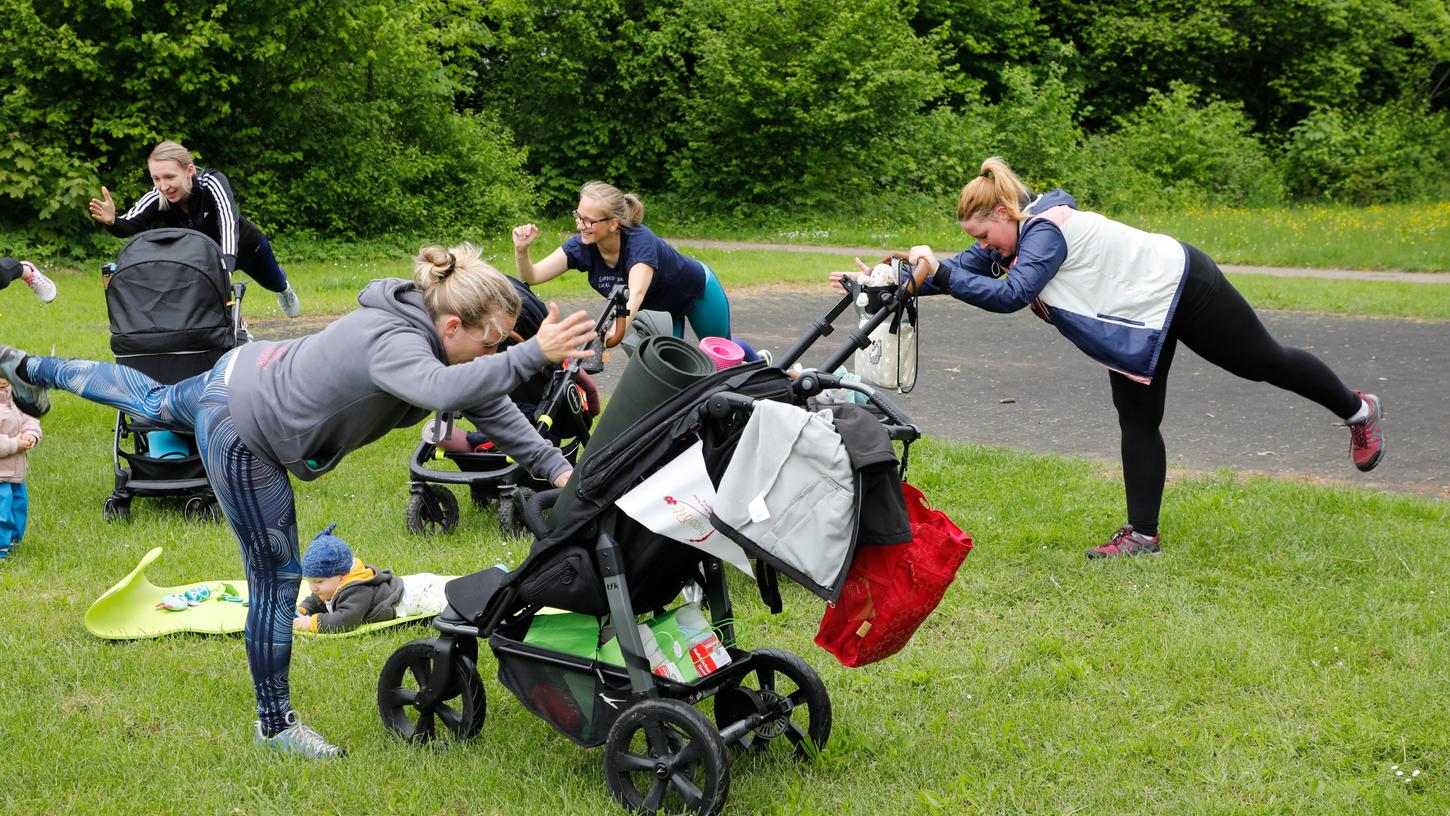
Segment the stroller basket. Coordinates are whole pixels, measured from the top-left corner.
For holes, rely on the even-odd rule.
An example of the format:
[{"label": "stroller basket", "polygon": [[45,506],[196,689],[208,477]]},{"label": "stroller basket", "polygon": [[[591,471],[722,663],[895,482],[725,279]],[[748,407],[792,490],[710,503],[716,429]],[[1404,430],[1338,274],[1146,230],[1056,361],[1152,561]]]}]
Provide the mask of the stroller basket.
[{"label": "stroller basket", "polygon": [[595,661],[529,645],[495,632],[488,642],[498,662],[498,680],[533,713],[550,724],[562,734],[582,746],[592,747],[602,745],[618,716],[631,700],[630,680],[622,668],[617,672],[609,671]]},{"label": "stroller basket", "polygon": [[[498,660],[498,680],[530,710],[565,736],[584,747],[596,747],[604,743],[611,727],[633,700],[628,670],[624,667],[524,643],[509,635],[518,634],[517,627],[509,626],[510,632],[497,631],[489,638],[489,646]],[[730,663],[688,684],[655,675],[655,688],[660,696],[692,703],[710,696],[721,687],[735,682],[752,669],[750,652],[729,646]]]}]

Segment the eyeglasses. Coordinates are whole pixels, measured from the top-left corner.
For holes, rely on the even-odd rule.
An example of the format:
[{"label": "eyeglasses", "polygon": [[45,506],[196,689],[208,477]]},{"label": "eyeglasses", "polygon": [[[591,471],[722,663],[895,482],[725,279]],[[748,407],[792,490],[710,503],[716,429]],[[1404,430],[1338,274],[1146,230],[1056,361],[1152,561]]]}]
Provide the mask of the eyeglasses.
[{"label": "eyeglasses", "polygon": [[610,220],[608,217],[602,218],[593,218],[586,216],[575,210],[572,214],[577,225],[586,228],[592,228],[597,224],[603,221]]},{"label": "eyeglasses", "polygon": [[497,325],[491,325],[488,327],[495,330],[500,336],[496,342],[487,342],[483,336],[476,335],[460,328],[461,332],[470,339],[481,345],[485,354],[490,354],[496,352],[511,339],[509,333],[500,329]]}]

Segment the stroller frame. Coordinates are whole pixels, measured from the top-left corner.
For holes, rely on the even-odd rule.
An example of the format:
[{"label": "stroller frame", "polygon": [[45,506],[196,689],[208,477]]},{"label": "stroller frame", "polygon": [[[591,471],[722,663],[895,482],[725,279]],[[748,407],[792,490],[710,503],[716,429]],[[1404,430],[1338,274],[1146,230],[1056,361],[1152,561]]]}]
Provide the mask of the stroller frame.
[{"label": "stroller frame", "polygon": [[[481,510],[498,505],[500,530],[506,535],[520,535],[519,502],[533,493],[551,487],[548,483],[533,476],[502,452],[444,452],[437,444],[421,441],[409,461],[409,498],[405,518],[408,530],[416,534],[429,535],[452,532],[460,522],[459,502],[448,486],[467,486],[474,506]],[[453,432],[455,418],[451,413],[442,412],[429,421],[438,431],[436,438],[444,438]],[[570,440],[559,449],[572,464],[588,438],[587,432],[582,437]],[[430,462],[447,458],[460,466],[458,471],[439,470],[430,466]],[[556,388],[561,392],[573,382],[572,378]]]},{"label": "stroller frame", "polygon": [[[131,501],[137,497],[184,496],[183,515],[187,521],[220,522],[223,516],[219,503],[204,470],[199,454],[194,452],[182,459],[151,458],[146,434],[165,429],[118,411],[114,427],[112,453],[115,487],[102,503],[102,516],[107,522],[131,520]],[[183,353],[210,361],[198,373],[204,373],[216,360],[246,341],[247,336],[242,317],[242,305],[246,290],[246,282],[227,280],[229,297],[225,303],[231,347]],[[160,375],[154,362],[162,358],[177,358],[179,354],[136,354],[116,354],[117,364],[131,366],[158,379],[173,383],[181,381]],[[102,274],[108,286],[117,270],[114,262],[102,266]],[[169,469],[184,474],[170,479],[157,472]],[[122,443],[132,440],[133,453],[125,453]],[[210,237],[196,231],[197,235],[211,243]]]},{"label": "stroller frame", "polygon": [[[379,676],[378,705],[385,726],[410,742],[421,743],[445,736],[466,740],[481,731],[486,708],[484,690],[477,671],[478,641],[487,639],[504,681],[508,663],[522,660],[592,680],[601,705],[610,706],[607,736],[573,734],[525,700],[526,705],[578,743],[605,746],[605,780],[616,802],[638,812],[655,813],[668,804],[682,803],[689,813],[716,814],[728,795],[730,768],[725,747],[762,748],[784,735],[798,758],[812,758],[826,747],[832,724],[831,700],[818,674],[802,658],[777,649],[742,650],[737,643],[724,567],[719,559],[699,552],[706,606],[732,661],[692,682],[683,683],[654,675],[635,621],[637,611],[620,534],[622,510],[602,510],[606,518],[581,524],[566,519],[551,527],[543,513],[563,491],[556,489],[534,495],[525,507],[524,521],[538,538],[529,557],[512,575],[495,566],[447,584],[448,607],[431,624],[440,635],[407,643],[390,657]],[[592,537],[590,552],[621,647],[624,668],[524,643],[522,633],[542,604],[523,600],[521,584],[539,573],[552,544]],[[750,389],[805,400],[828,388],[847,388],[864,394],[885,420],[889,437],[904,443],[899,471],[904,479],[909,445],[921,436],[918,428],[882,394],[869,386],[810,369],[788,384]],[[758,396],[735,390],[768,369],[757,363],[706,378],[725,387],[681,397],[697,421],[729,422],[752,410]],[[616,468],[607,459],[597,479],[612,483],[610,496],[579,496],[604,508],[655,461]],[[824,319],[817,321],[779,365],[788,366],[831,329],[830,323],[855,299],[849,291]],[[826,361],[830,371],[869,342],[870,331],[892,315],[892,309],[880,309]],[[592,456],[627,459],[617,442]],[[693,705],[713,697],[715,724]],[[757,561],[763,595],[774,568]],[[885,298],[904,303],[906,283]],[[796,687],[787,694],[778,689],[778,676]],[[806,711],[805,727],[792,718],[797,711]],[[558,574],[565,585],[576,577],[571,572]]]},{"label": "stroller frame", "polygon": [[[497,504],[501,531],[506,535],[517,536],[527,532],[522,523],[523,504],[535,492],[552,488],[546,481],[537,478],[501,452],[446,453],[436,444],[421,440],[409,461],[409,499],[406,515],[407,528],[413,533],[427,535],[452,532],[460,520],[458,501],[448,486],[468,486],[473,505],[481,510]],[[569,359],[555,371],[532,419],[541,435],[548,434],[582,372],[598,371],[599,367],[585,365],[574,359]],[[602,353],[604,339],[615,318],[625,313],[628,296],[627,287],[616,286],[597,320],[590,348]],[[589,439],[588,428],[560,446],[561,453],[573,464]],[[431,422],[436,440],[452,434],[456,417],[451,412],[440,412]],[[430,466],[430,462],[446,458],[460,466],[458,471],[439,470]]]}]

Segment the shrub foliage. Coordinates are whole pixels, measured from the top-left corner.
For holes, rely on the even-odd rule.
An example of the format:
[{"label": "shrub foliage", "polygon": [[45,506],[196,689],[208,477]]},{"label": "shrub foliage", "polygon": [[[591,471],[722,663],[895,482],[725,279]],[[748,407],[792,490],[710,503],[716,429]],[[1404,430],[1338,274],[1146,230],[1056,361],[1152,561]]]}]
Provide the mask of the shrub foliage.
[{"label": "shrub foliage", "polygon": [[1272,203],[1289,198],[1368,203],[1450,196],[1450,14],[1442,0],[1206,0],[1186,6],[1176,0],[865,0],[845,5],[817,0],[388,0],[221,3],[121,0],[12,0],[0,22],[0,240],[44,255],[106,246],[84,209],[104,183],[123,204],[146,190],[144,158],[156,140],[177,138],[231,177],[245,212],[267,228],[326,238],[492,233],[518,218],[567,210],[580,183],[596,178],[667,199],[684,213],[786,219],[810,210],[850,211],[865,201],[951,194],[987,155],[1002,154],[1036,185],[1065,184],[1091,206],[1134,207]]}]

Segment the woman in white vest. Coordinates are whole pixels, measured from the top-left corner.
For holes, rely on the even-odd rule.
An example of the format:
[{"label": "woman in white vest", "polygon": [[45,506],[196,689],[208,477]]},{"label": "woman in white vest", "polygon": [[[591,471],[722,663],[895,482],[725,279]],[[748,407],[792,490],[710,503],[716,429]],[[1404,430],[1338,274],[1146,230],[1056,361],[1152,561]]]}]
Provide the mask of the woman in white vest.
[{"label": "woman in white vest", "polygon": [[1128,519],[1106,542],[1087,551],[1089,558],[1160,553],[1159,514],[1166,473],[1166,449],[1159,429],[1164,411],[1167,375],[1179,340],[1210,362],[1244,379],[1267,382],[1316,402],[1346,421],[1351,430],[1351,459],[1361,472],[1375,468],[1384,452],[1379,399],[1348,388],[1324,362],[1302,349],[1281,346],[1266,330],[1252,308],[1203,252],[1166,235],[1147,233],[1092,212],[1078,210],[1071,196],[1059,189],[1034,198],[1001,158],[984,160],[979,175],[963,187],[958,206],[959,223],[978,243],[952,258],[939,260],[929,246],[912,247],[908,255],[914,264],[925,258],[930,268],[918,272],[917,286],[923,294],[945,293],[991,312],[1009,312],[1028,307],[1108,370],[1114,403],[1119,415]]}]

